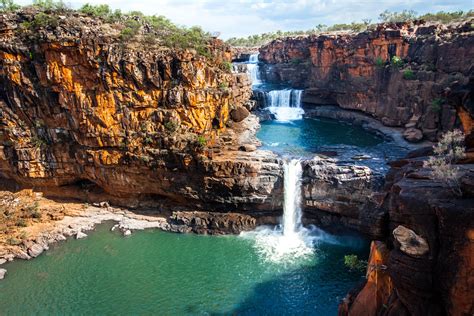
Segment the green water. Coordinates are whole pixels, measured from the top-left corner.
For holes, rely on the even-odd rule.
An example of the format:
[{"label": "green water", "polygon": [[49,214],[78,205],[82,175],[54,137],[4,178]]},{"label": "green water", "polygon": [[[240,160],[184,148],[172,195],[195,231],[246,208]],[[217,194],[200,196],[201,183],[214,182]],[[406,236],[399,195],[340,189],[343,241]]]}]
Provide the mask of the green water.
[{"label": "green water", "polygon": [[0,284],[0,315],[6,315],[127,314],[196,315],[234,314],[241,315],[336,315],[338,303],[350,289],[362,280],[363,272],[349,271],[343,264],[344,254],[355,253],[366,258],[367,242],[356,237],[337,237],[327,241],[323,238],[314,244],[316,254],[297,264],[287,265],[265,261],[257,252],[252,239],[235,236],[217,237],[173,234],[155,230],[139,231],[126,238],[117,233],[109,231],[110,224],[99,226],[88,238],[81,240],[72,240],[59,244],[32,261],[16,261],[5,266],[8,271],[7,277]]}]

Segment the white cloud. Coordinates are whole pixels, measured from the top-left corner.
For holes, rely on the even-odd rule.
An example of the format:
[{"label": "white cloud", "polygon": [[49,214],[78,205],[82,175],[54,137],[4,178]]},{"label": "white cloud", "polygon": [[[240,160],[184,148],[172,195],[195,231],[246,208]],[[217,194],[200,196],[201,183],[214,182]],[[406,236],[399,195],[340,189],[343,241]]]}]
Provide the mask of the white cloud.
[{"label": "white cloud", "polygon": [[[235,36],[243,36],[279,30],[303,30],[312,28],[318,24],[349,23],[367,18],[377,21],[378,14],[384,10],[397,11],[405,9],[411,9],[421,13],[432,12],[442,10],[448,11],[473,9],[473,0],[397,0],[361,0],[357,1],[345,0],[295,0],[291,1],[273,0],[170,0],[143,0],[139,1],[121,0],[63,0],[75,7],[80,7],[83,3],[101,4],[105,3],[114,8],[119,8],[125,11],[138,10],[150,15],[154,14],[166,16],[176,23],[189,26],[198,25],[209,31],[220,31],[224,39]],[[22,4],[31,3],[31,0],[18,0]]]}]

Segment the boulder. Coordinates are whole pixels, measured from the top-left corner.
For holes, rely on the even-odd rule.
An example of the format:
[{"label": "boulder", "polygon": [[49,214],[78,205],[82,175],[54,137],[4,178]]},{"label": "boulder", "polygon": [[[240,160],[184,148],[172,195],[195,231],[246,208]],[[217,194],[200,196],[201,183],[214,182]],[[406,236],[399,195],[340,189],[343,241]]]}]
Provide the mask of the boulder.
[{"label": "boulder", "polygon": [[251,152],[258,150],[256,149],[258,148],[254,145],[250,144],[243,144],[245,145],[241,145],[239,148],[240,151]]},{"label": "boulder", "polygon": [[6,275],[7,271],[6,269],[0,269],[0,280],[4,279],[5,275]]},{"label": "boulder", "polygon": [[34,244],[30,247],[28,249],[28,254],[32,257],[34,258],[38,256],[44,251],[44,247],[39,244],[35,243],[37,244]]},{"label": "boulder", "polygon": [[405,227],[400,225],[393,230],[393,235],[400,245],[400,250],[408,255],[416,257],[420,257],[426,254],[429,250],[429,246],[426,240],[419,236],[412,230]]},{"label": "boulder", "polygon": [[421,130],[414,128],[408,128],[403,132],[403,136],[407,141],[412,142],[418,142],[422,140],[423,138],[423,134]]},{"label": "boulder", "polygon": [[236,108],[231,111],[231,117],[234,122],[240,122],[242,121],[249,116],[250,112],[243,106],[237,106]]},{"label": "boulder", "polygon": [[77,231],[76,238],[77,239],[82,239],[87,237],[87,234],[84,233],[80,231],[78,233]]}]

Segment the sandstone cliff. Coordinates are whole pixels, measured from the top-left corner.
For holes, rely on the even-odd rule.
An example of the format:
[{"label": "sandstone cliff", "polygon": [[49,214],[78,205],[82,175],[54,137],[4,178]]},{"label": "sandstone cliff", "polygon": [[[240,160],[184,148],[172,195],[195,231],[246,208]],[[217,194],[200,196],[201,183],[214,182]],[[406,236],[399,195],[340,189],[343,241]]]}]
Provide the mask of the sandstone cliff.
[{"label": "sandstone cliff", "polygon": [[367,274],[368,279],[363,289],[347,296],[340,308],[340,315],[471,315],[474,311],[473,275],[474,271],[474,235],[474,189],[473,185],[474,173],[474,164],[459,165],[461,173],[459,182],[462,195],[458,195],[448,186],[438,180],[433,180],[430,173],[422,166],[426,157],[413,157],[392,163],[392,168],[387,177],[385,193],[381,193],[379,209],[388,212],[387,235],[372,245]]},{"label": "sandstone cliff", "polygon": [[192,49],[173,49],[158,45],[147,46],[140,42],[124,42],[119,36],[119,26],[73,12],[58,17],[57,27],[42,27],[33,32],[23,29],[39,12],[0,15],[0,175],[24,185],[47,188],[78,184],[82,187],[96,185],[110,195],[117,197],[156,195],[178,201],[192,201],[234,207],[245,204],[254,205],[271,198],[274,186],[280,175],[278,161],[272,153],[255,154],[237,151],[242,142],[252,142],[225,128],[232,123],[229,118],[232,110],[246,106],[250,95],[250,83],[245,73],[232,73],[228,66],[231,59],[231,49],[218,39],[210,39],[207,48],[210,55],[204,56]]},{"label": "sandstone cliff", "polygon": [[467,135],[471,130],[474,113],[472,104],[474,48],[474,33],[471,21],[450,25],[430,25],[419,21],[414,23],[380,24],[374,29],[358,34],[334,34],[278,39],[260,49],[262,75],[267,81],[275,83],[287,83],[296,88],[305,88],[303,101],[310,105],[336,104],[345,109],[362,111],[377,118],[386,125],[403,127],[407,129],[407,139],[418,141],[422,136],[429,140],[435,141],[441,132],[452,129],[461,119]]}]

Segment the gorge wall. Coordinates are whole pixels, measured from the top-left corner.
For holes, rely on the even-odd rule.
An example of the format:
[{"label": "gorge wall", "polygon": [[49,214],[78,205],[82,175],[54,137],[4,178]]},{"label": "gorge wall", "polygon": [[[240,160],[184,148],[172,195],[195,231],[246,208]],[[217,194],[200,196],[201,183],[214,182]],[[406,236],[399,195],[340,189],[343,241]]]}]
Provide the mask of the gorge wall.
[{"label": "gorge wall", "polygon": [[[339,34],[315,35],[275,40],[260,49],[262,75],[267,81],[275,83],[286,83],[295,88],[305,89],[303,100],[308,106],[334,104],[346,109],[361,111],[377,118],[386,125],[406,128],[407,139],[418,141],[421,137],[433,141],[444,131],[450,130],[459,123],[456,110],[461,113],[460,118],[466,130],[472,131],[472,119],[474,112],[472,97],[473,86],[474,34],[471,21],[450,25],[431,25],[419,21],[414,23],[402,23],[380,24],[374,29],[357,34]],[[394,56],[400,58],[400,62],[391,63]]]},{"label": "gorge wall", "polygon": [[143,43],[123,42],[119,37],[120,30],[101,20],[74,13],[59,18],[58,26],[25,33],[24,24],[32,20],[37,12],[22,12],[18,14],[0,14],[0,118],[0,175],[27,186],[47,188],[46,192],[53,192],[55,187],[78,184],[84,188],[94,184],[114,198],[129,198],[135,196],[158,195],[178,202],[193,201],[190,205],[209,204],[258,208],[263,200],[271,200],[280,172],[277,158],[270,153],[258,156],[238,151],[234,145],[241,142],[225,126],[231,124],[230,115],[234,109],[246,106],[250,96],[250,84],[246,74],[232,73],[227,65],[231,59],[231,49],[218,39],[210,40],[208,44],[209,56],[202,56],[192,49],[178,50],[158,45],[147,47]]},{"label": "gorge wall", "polygon": [[460,193],[456,193],[449,185],[433,178],[429,170],[423,167],[423,161],[427,159],[424,152],[392,163],[392,168],[386,178],[385,190],[378,194],[376,208],[387,213],[386,236],[373,242],[367,269],[367,280],[363,288],[354,291],[345,298],[339,309],[339,315],[471,315],[474,311],[473,275],[474,271],[473,255],[474,251],[474,219],[472,215],[474,210],[474,164],[460,165],[459,185]]}]

